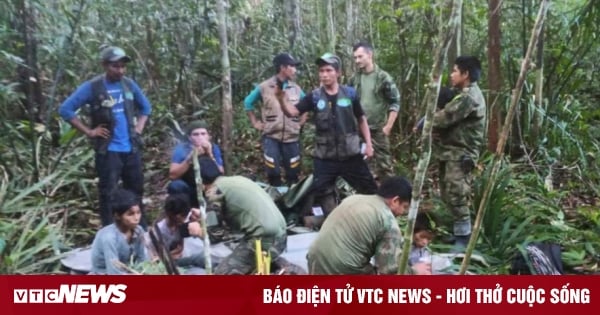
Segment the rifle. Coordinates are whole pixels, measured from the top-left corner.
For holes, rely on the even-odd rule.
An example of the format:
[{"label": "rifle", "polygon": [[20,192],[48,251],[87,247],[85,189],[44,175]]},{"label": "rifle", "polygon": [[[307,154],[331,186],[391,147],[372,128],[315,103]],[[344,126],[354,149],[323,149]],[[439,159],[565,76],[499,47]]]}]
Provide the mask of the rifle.
[{"label": "rifle", "polygon": [[201,177],[201,173],[200,164],[198,160],[198,151],[194,148],[193,155],[193,164],[196,186],[199,206],[200,212],[200,222],[203,233],[204,248],[205,264],[205,270],[207,275],[212,274],[212,265],[210,247],[210,240],[208,234],[207,222],[206,207],[206,203],[203,196],[203,185]]}]

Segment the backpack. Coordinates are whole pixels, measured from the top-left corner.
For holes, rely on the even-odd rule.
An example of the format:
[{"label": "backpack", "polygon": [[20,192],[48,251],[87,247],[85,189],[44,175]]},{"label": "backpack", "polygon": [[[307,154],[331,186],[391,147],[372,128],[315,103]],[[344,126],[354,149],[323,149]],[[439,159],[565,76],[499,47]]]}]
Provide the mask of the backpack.
[{"label": "backpack", "polygon": [[535,242],[527,244],[524,246],[520,246],[512,261],[510,274],[515,275],[562,275],[564,272],[561,257],[561,250],[560,245],[553,243],[547,243]]}]

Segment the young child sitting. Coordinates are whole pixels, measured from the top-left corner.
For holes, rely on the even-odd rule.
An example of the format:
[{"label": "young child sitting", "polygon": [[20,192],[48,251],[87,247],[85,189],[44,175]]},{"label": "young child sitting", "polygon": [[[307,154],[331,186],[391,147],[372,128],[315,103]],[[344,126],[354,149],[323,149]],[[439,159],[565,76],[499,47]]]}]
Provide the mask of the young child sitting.
[{"label": "young child sitting", "polygon": [[431,226],[430,221],[428,214],[424,213],[418,213],[415,222],[415,226],[413,234],[413,240],[410,254],[409,255],[409,265],[411,266],[419,262],[426,262],[431,263],[432,257],[432,253],[427,247],[432,240],[434,236]]},{"label": "young child sitting", "polygon": [[133,192],[122,189],[117,189],[112,195],[110,204],[114,219],[114,223],[104,227],[98,231],[92,245],[91,255],[92,265],[91,274],[126,274],[127,272],[117,267],[114,262],[119,261],[126,265],[142,262],[148,259],[143,235],[144,231],[140,225],[141,212],[137,197]]},{"label": "young child sitting", "polygon": [[188,194],[179,194],[169,195],[165,202],[164,214],[164,218],[157,223],[158,230],[161,234],[165,246],[169,251],[176,264],[181,267],[190,267],[192,266],[204,268],[205,262],[203,251],[190,255],[183,256],[184,244],[184,238],[188,236],[201,236],[200,224],[196,221],[200,218],[200,210],[195,208],[191,208]]}]

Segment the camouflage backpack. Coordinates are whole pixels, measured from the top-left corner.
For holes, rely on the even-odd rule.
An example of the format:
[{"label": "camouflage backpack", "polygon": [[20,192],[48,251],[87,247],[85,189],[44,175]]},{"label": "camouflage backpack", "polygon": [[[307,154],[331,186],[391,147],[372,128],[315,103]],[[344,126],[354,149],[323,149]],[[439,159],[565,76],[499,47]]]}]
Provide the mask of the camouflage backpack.
[{"label": "camouflage backpack", "polygon": [[561,252],[560,245],[553,243],[529,243],[524,246],[520,246],[512,262],[510,273],[514,275],[559,275],[563,274],[563,268],[561,258]]}]

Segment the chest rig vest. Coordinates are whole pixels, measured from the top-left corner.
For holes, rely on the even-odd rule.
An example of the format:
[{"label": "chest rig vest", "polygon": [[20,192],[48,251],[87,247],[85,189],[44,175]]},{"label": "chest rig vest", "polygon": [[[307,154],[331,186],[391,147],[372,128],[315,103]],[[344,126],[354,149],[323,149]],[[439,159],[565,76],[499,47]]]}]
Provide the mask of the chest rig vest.
[{"label": "chest rig vest", "polygon": [[[93,146],[97,153],[106,154],[108,146],[112,139],[115,125],[115,120],[112,111],[112,106],[109,106],[111,98],[104,84],[104,75],[95,76],[90,82],[92,91],[92,102],[90,103],[91,113],[91,127],[95,128],[101,125],[105,125],[110,132],[110,136],[107,140],[100,137],[93,138]],[[134,120],[135,114],[134,100],[131,87],[131,80],[123,76],[121,83],[124,99],[124,111],[127,119],[129,136],[132,148],[132,152],[136,152],[140,147],[140,141],[139,137],[135,131],[135,124]]]},{"label": "chest rig vest", "polygon": [[345,160],[360,153],[360,141],[358,133],[357,121],[354,115],[353,108],[353,100],[357,97],[354,89],[344,86],[340,86],[338,92],[336,102],[332,103],[323,88],[313,91],[313,99],[316,103],[315,115],[316,137],[316,144],[314,152],[314,157],[322,159]]}]

